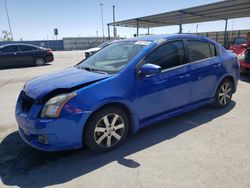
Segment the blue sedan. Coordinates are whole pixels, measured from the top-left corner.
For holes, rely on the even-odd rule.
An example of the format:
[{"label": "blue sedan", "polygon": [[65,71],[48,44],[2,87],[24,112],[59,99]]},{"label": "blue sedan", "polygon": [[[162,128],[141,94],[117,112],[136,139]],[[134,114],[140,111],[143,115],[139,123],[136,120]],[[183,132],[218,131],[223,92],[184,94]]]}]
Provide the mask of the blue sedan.
[{"label": "blue sedan", "polygon": [[114,42],[73,67],[54,73],[32,79],[25,84],[19,96],[16,107],[16,118],[20,134],[24,141],[36,149],[47,151],[55,151],[79,148],[86,146],[95,152],[103,152],[115,149],[123,142],[129,132],[136,132],[141,128],[155,123],[170,117],[210,104],[218,108],[223,108],[229,105],[232,96],[236,91],[239,75],[239,65],[237,57],[232,53],[227,51],[219,44],[205,37],[174,34],[176,35],[158,35],[133,38]]}]

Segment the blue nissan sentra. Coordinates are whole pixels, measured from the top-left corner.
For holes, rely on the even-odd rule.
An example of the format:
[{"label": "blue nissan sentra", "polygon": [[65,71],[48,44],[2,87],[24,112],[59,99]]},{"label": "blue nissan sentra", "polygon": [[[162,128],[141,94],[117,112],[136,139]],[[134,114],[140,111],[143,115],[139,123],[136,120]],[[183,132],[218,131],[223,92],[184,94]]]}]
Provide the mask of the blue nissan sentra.
[{"label": "blue nissan sentra", "polygon": [[24,141],[36,149],[47,151],[56,151],[87,147],[96,152],[103,152],[113,150],[123,142],[129,132],[136,132],[141,128],[171,117],[211,103],[216,108],[223,108],[229,105],[232,96],[236,91],[237,84],[239,77],[239,65],[237,57],[232,53],[227,51],[219,44],[208,38],[184,34],[180,35],[173,35],[160,35],[140,37],[118,41],[112,43],[76,65],[58,72],[38,77],[26,82],[18,98],[16,109],[16,118],[20,134]]}]

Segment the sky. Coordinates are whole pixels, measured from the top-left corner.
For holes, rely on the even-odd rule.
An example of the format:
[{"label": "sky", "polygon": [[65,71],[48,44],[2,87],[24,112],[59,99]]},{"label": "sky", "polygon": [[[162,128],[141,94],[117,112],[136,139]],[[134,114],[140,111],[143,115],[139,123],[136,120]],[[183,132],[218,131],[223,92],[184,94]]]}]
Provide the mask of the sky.
[{"label": "sky", "polygon": [[[53,35],[54,28],[58,28],[59,32],[58,38],[67,37],[93,37],[97,36],[102,36],[101,8],[99,3],[103,3],[103,11],[105,35],[107,37],[107,23],[112,22],[112,5],[116,6],[116,21],[127,19],[161,13],[210,3],[217,2],[219,0],[177,0],[173,1],[167,0],[89,0],[6,0],[8,6],[9,14],[14,40],[37,40],[56,39]],[[225,26],[225,21],[215,21],[217,22],[198,23],[198,32],[213,31],[223,31]],[[228,30],[246,29],[250,29],[250,18],[228,20]],[[5,30],[9,30],[7,18],[4,4],[4,0],[0,0],[0,31]],[[178,26],[167,26],[169,27],[154,28],[150,29],[150,33],[156,34],[171,33],[178,33]],[[117,27],[118,35],[122,37],[132,37],[136,32],[136,28],[127,28]],[[197,24],[188,24],[183,26],[183,32],[196,32]],[[140,29],[140,34],[148,33],[146,29]]]}]

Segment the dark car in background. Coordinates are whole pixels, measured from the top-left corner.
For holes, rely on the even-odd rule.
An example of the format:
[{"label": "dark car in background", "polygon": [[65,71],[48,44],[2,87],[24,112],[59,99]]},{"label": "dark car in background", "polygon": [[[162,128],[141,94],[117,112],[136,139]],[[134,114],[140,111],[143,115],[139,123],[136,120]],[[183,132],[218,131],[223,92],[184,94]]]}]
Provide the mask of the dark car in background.
[{"label": "dark car in background", "polygon": [[1,46],[0,47],[0,68],[15,66],[26,65],[30,65],[39,66],[44,65],[49,62],[53,62],[54,58],[52,51],[49,49],[33,45],[23,44],[19,43],[21,44],[9,44]]}]

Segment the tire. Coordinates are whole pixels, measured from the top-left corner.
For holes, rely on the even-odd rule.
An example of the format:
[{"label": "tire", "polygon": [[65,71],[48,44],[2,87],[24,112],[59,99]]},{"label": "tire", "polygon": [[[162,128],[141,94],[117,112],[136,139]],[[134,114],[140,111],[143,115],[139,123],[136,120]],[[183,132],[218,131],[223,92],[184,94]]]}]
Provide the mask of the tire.
[{"label": "tire", "polygon": [[230,104],[233,92],[233,84],[231,80],[229,79],[224,79],[219,85],[217,89],[216,93],[214,97],[214,102],[213,106],[217,108],[224,108]]},{"label": "tire", "polygon": [[34,64],[33,62],[34,66],[41,66],[45,65],[46,62],[44,58],[39,57],[34,59]]},{"label": "tire", "polygon": [[86,146],[91,150],[98,153],[111,151],[118,147],[124,140],[126,137],[128,133],[129,127],[129,122],[127,114],[121,109],[117,107],[113,106],[109,107],[107,107],[98,111],[91,116],[84,130],[83,137],[83,141]]}]

